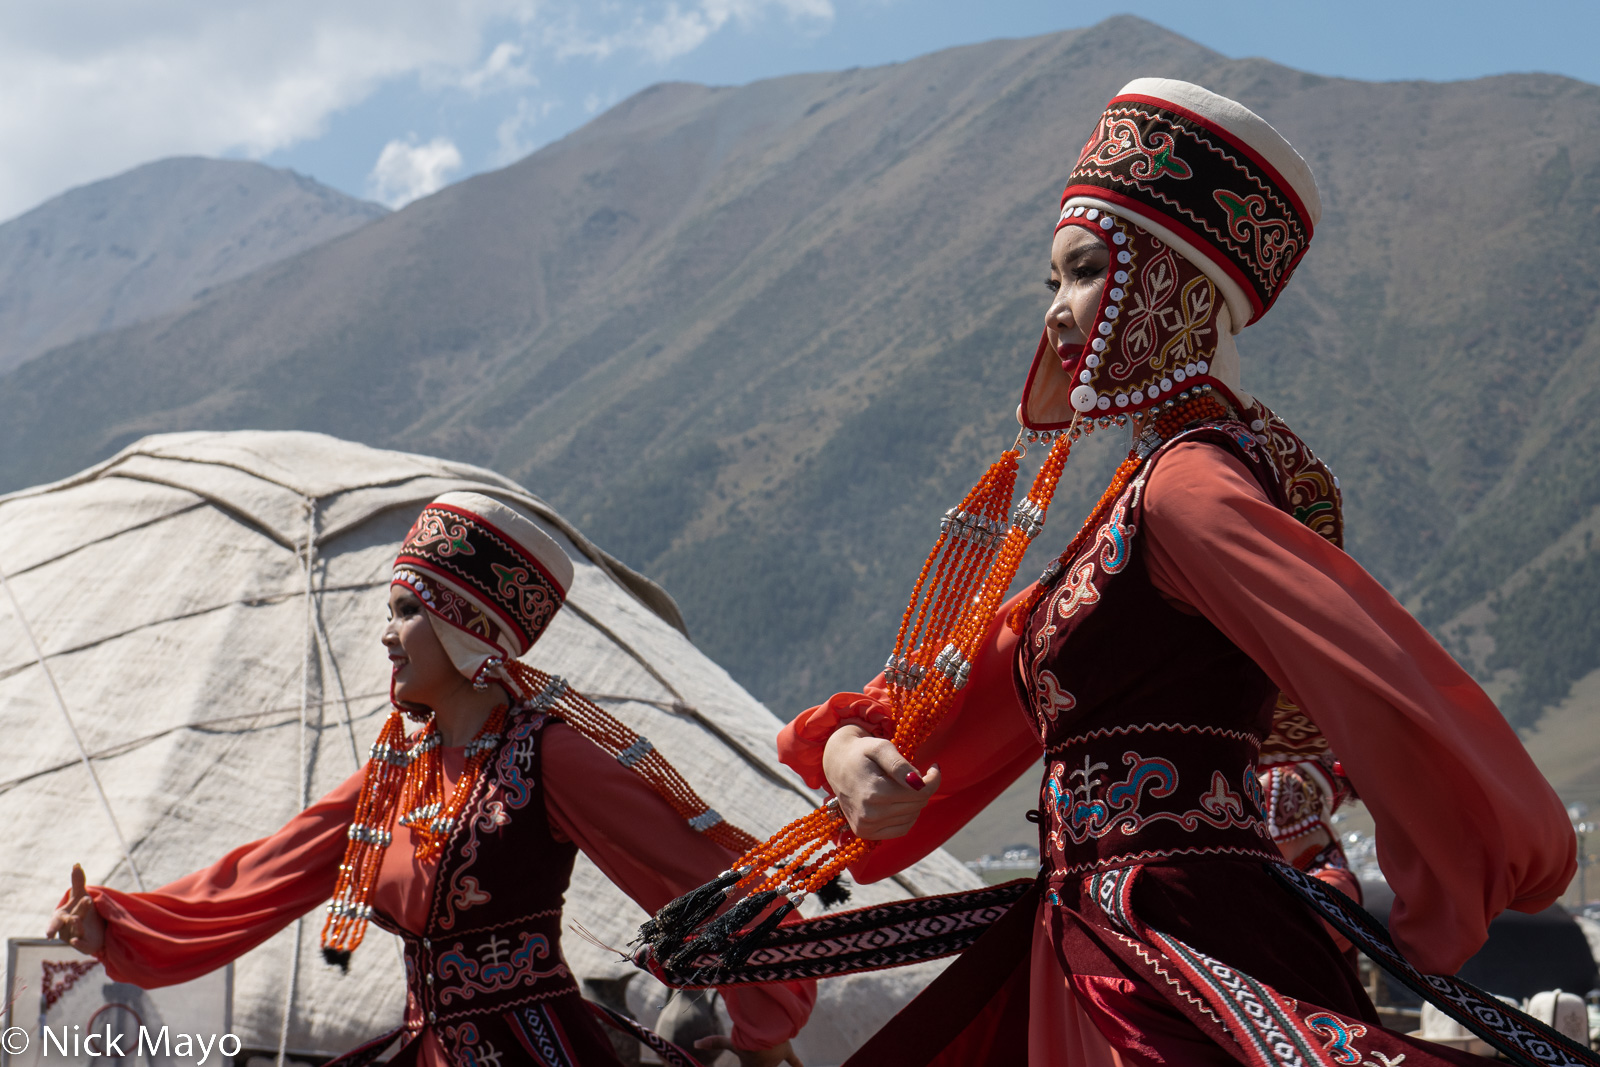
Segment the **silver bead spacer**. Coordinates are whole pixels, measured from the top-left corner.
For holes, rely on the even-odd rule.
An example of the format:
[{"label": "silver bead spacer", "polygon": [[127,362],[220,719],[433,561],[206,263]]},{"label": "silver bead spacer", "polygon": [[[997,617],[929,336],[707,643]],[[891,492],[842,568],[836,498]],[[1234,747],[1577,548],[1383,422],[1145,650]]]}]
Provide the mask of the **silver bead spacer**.
[{"label": "silver bead spacer", "polygon": [[704,833],[724,821],[721,815],[709,807],[706,811],[687,820],[690,827],[698,833]]},{"label": "silver bead spacer", "polygon": [[955,644],[951,643],[944,648],[935,659],[933,667],[951,681],[955,689],[959,690],[964,687],[970,675],[970,665]]},{"label": "silver bead spacer", "polygon": [[646,737],[640,736],[617,755],[616,759],[623,767],[631,768],[655,750],[652,744]]},{"label": "silver bead spacer", "polygon": [[918,664],[913,663],[906,657],[895,658],[892,654],[887,661],[884,670],[886,681],[904,688],[913,689],[920,684],[925,674],[925,668]]},{"label": "silver bead spacer", "polygon": [[1043,530],[1045,522],[1044,509],[1029,498],[1025,497],[1016,504],[1011,517],[1011,525],[1022,532],[1030,540],[1034,538]]}]

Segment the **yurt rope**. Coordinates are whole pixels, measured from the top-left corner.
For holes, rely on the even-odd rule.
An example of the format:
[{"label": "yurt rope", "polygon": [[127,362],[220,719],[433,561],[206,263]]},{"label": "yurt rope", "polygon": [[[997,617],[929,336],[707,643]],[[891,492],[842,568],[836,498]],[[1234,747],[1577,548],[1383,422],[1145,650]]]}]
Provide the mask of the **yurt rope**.
[{"label": "yurt rope", "polygon": [[[299,719],[298,746],[300,776],[295,811],[302,811],[309,805],[310,773],[307,748],[308,720],[310,708],[311,660],[318,647],[314,589],[317,512],[315,498],[305,498],[307,523],[303,554],[305,573],[305,620],[301,666],[302,688]],[[294,924],[290,964],[285,990],[276,1060],[277,1067],[285,1067],[289,1031],[300,968],[301,948],[305,919],[302,915]]]},{"label": "yurt rope", "polygon": [[[332,676],[336,685],[343,714],[343,722],[350,748],[354,769],[358,769],[364,764],[354,730],[353,713],[342,678],[342,674],[334,654],[332,646],[319,612],[315,616],[315,630],[321,658],[325,660],[329,672]],[[326,707],[329,702],[325,700],[320,702],[319,707]]]},{"label": "yurt rope", "polygon": [[55,677],[14,592],[6,579],[4,572],[0,570],[0,587],[4,590],[19,624],[48,683],[56,703],[77,748],[81,762],[93,783],[97,795],[114,832],[129,870],[139,891],[143,892],[145,887],[123,832],[110,804],[109,799],[87,752]]}]

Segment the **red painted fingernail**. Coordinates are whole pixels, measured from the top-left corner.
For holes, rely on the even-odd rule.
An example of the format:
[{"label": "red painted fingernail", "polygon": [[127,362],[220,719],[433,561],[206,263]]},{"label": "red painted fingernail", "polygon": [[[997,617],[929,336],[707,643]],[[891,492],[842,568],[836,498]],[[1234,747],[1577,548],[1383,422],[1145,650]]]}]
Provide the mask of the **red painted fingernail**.
[{"label": "red painted fingernail", "polygon": [[918,772],[913,769],[906,774],[905,779],[908,785],[914,789],[919,790],[925,788],[925,782]]}]

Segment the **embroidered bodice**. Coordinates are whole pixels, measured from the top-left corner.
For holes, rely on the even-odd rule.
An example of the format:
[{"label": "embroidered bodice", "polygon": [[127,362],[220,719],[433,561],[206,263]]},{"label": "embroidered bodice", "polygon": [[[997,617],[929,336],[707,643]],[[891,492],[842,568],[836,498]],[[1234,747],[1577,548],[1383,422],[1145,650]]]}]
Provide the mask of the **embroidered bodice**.
[{"label": "embroidered bodice", "polygon": [[457,1063],[474,1063],[494,1048],[509,1052],[523,1044],[513,1025],[525,1032],[530,1021],[522,1011],[513,1022],[506,1016],[519,1006],[581,995],[560,949],[561,912],[577,849],[552,837],[545,810],[540,767],[540,742],[547,717],[536,714],[514,719],[462,813],[440,859],[426,931],[420,936],[399,928],[381,914],[375,921],[403,938],[408,996],[404,1024],[409,1042],[426,1026],[434,1026],[441,1044]]},{"label": "embroidered bodice", "polygon": [[1069,564],[1054,564],[1043,580],[1049,591],[1034,608],[1018,650],[1018,677],[1047,754],[1041,794],[1041,851],[1053,889],[1085,873],[1139,863],[1173,862],[1218,854],[1280,859],[1267,828],[1257,774],[1258,753],[1272,726],[1277,689],[1257,665],[1202,616],[1186,612],[1163,598],[1151,583],[1138,550],[1145,486],[1160,458],[1178,442],[1197,441],[1226,449],[1244,461],[1272,497],[1287,508],[1278,478],[1254,434],[1240,423],[1229,421],[1194,426],[1161,445],[1144,462],[1087,546]]}]

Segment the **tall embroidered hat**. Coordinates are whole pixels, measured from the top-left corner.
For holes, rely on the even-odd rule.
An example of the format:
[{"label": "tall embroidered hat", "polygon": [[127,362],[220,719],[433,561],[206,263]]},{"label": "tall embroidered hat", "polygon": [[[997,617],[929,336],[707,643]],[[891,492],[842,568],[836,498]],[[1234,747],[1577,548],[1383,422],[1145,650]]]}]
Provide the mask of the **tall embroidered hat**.
[{"label": "tall embroidered hat", "polygon": [[1270,309],[1307,249],[1320,214],[1320,199],[1309,166],[1274,128],[1243,105],[1187,82],[1142,77],[1129,83],[1108,104],[1070,174],[1057,227],[1083,226],[1105,242],[1111,262],[1106,286],[1083,348],[1057,351],[1042,337],[1026,383],[1019,419],[1028,430],[1049,431],[1069,426],[1073,418],[1128,414],[1162,403],[1187,382],[1206,382],[1237,393],[1237,356],[1231,337]]},{"label": "tall embroidered hat", "polygon": [[[321,938],[325,960],[345,968],[374,914],[371,899],[395,826],[408,827],[416,861],[432,862],[441,854],[511,723],[521,716],[540,713],[560,720],[620,761],[654,789],[697,832],[736,854],[752,848],[757,840],[710,808],[651,743],[558,678],[517,661],[532,647],[562,605],[573,580],[574,566],[559,544],[520,512],[488,496],[467,491],[443,494],[423,509],[400,548],[391,581],[412,590],[426,607],[430,625],[458,671],[482,689],[494,682],[504,686],[511,704],[496,707],[464,749],[465,763],[453,786],[447,786],[442,769],[441,736],[431,708],[398,701],[373,744]],[[403,715],[424,719],[424,727],[408,737]]]},{"label": "tall embroidered hat", "polygon": [[427,607],[430,623],[458,671],[478,685],[490,677],[509,685],[502,665],[526,653],[561,608],[573,578],[573,564],[558,544],[528,518],[498,500],[473,492],[453,492],[440,495],[421,512],[395,559],[392,581],[409,587]]},{"label": "tall embroidered hat", "polygon": [[[1266,407],[1238,393],[1231,337],[1270,306],[1307,246],[1319,209],[1315,185],[1303,160],[1269,125],[1240,105],[1187,83],[1140,78],[1112,100],[1072,172],[1056,229],[1076,225],[1103,243],[1110,260],[1100,303],[1084,344],[1053,350],[1046,333],[1036,354],[1018,414],[1025,430],[940,523],[940,533],[917,578],[883,674],[894,748],[911,763],[953,707],[1032,541],[1040,535],[1074,442],[1098,428],[1133,425],[1137,437],[1104,493],[1041,580],[1007,613],[1010,630],[1020,634],[1040,598],[1069,563],[1096,552],[1132,480],[1154,451],[1195,423],[1215,422],[1268,447],[1298,518],[1338,545],[1343,530],[1333,475]],[[744,963],[806,896],[818,892],[878,846],[854,834],[835,799],[783,827],[717,879],[669,903],[641,928],[637,960],[678,984],[705,984]],[[1026,441],[1052,441],[1025,497],[1014,497]],[[1286,700],[1279,703],[1286,722],[1302,713]],[[744,897],[719,914],[722,901],[742,890]]]}]

